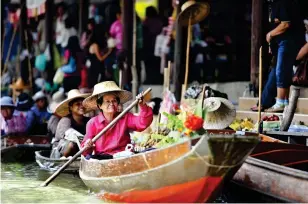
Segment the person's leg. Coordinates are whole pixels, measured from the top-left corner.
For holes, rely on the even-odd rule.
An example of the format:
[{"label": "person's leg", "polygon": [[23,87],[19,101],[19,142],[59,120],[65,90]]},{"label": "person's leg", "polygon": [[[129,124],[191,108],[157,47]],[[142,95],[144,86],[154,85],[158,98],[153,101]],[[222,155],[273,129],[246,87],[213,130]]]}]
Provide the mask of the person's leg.
[{"label": "person's leg", "polygon": [[261,105],[264,108],[268,108],[274,105],[275,103],[275,96],[277,95],[276,80],[276,71],[273,67],[270,73],[267,81],[262,92]]},{"label": "person's leg", "polygon": [[289,89],[292,81],[293,73],[293,63],[295,59],[296,56],[294,54],[295,51],[294,46],[292,41],[286,40],[285,41],[281,41],[279,44],[277,60],[276,72],[277,86],[277,97],[275,105],[271,107],[271,108],[266,111],[271,112],[279,112],[284,110],[285,105],[286,101],[284,100],[288,99]]},{"label": "person's leg", "polygon": [[63,156],[67,157],[72,156],[76,153],[77,153],[78,149],[78,147],[76,143],[71,142],[70,141],[66,147],[63,152]]}]

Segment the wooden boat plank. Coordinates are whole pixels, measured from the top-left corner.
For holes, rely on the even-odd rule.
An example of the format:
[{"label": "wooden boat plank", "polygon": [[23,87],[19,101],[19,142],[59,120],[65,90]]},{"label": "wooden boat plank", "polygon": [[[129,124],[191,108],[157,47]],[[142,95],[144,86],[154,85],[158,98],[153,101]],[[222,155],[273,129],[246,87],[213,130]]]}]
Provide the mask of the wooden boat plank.
[{"label": "wooden boat plank", "polygon": [[252,189],[256,189],[264,193],[275,197],[284,198],[284,200],[289,200],[293,202],[308,202],[307,190],[308,188],[308,173],[290,168],[259,160],[249,157],[233,178],[237,183],[243,184],[248,187]]},{"label": "wooden boat plank", "polygon": [[[283,200],[295,202],[308,202],[308,196],[307,192],[308,186],[308,163],[308,147],[300,145],[295,145],[284,143],[274,143],[267,142],[263,143],[260,143],[255,149],[252,155],[253,157],[249,157],[232,179],[237,183],[265,194]],[[288,167],[280,165],[278,164],[288,164]],[[292,168],[290,167],[296,167],[299,169]]]}]

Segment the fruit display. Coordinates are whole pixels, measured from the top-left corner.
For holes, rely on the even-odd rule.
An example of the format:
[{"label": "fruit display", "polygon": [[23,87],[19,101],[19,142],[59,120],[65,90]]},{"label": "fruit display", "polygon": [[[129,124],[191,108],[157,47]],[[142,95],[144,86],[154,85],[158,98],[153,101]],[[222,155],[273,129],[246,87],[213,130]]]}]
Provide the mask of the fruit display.
[{"label": "fruit display", "polygon": [[170,131],[169,129],[165,128],[166,129],[156,131],[156,132],[139,135],[135,135],[133,138],[134,144],[137,149],[141,149],[158,148],[162,148],[173,144],[181,141],[184,139],[179,131]]},{"label": "fruit display", "polygon": [[273,116],[265,116],[261,119],[264,121],[279,121],[280,120],[279,116],[275,115],[271,115]]},{"label": "fruit display", "polygon": [[254,127],[253,120],[250,118],[247,118],[243,119],[235,119],[229,127],[234,130],[237,131],[250,131],[254,129]]},{"label": "fruit display", "polygon": [[281,123],[280,120],[279,116],[275,115],[270,115],[272,116],[265,116],[262,118],[263,124],[263,130],[271,131],[274,130],[279,130],[280,128]]}]

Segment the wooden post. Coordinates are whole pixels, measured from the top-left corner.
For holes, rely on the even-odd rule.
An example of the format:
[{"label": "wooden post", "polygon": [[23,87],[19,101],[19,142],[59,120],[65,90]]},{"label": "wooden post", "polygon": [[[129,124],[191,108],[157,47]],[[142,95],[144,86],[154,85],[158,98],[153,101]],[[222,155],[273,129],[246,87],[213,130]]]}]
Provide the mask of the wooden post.
[{"label": "wooden post", "polygon": [[184,97],[184,95],[187,88],[188,81],[189,65],[190,46],[191,38],[191,14],[189,17],[187,32],[187,37],[186,54],[185,73],[184,86],[183,84],[182,88],[181,101]]},{"label": "wooden post", "polygon": [[46,75],[48,75],[44,78],[52,85],[53,83],[53,77],[55,72],[54,67],[54,62],[53,47],[54,43],[53,34],[54,33],[53,28],[53,15],[55,11],[54,10],[54,0],[47,0],[45,3],[46,7],[45,20],[45,30],[46,28],[45,36],[45,40],[47,45],[49,45],[50,56],[50,60],[47,64],[46,71]]},{"label": "wooden post", "polygon": [[285,111],[283,115],[283,119],[281,124],[280,131],[288,131],[289,128],[294,117],[295,112],[296,110],[298,99],[300,95],[300,87],[298,87],[292,86],[291,92],[290,103],[285,109]]},{"label": "wooden post", "polygon": [[82,32],[86,29],[88,20],[89,6],[89,0],[79,0],[79,35],[81,39]]},{"label": "wooden post", "polygon": [[[188,29],[182,26],[176,21],[175,23],[176,25],[176,37],[175,42],[174,63],[174,79],[175,95],[177,101],[180,101],[182,92],[181,90],[184,79],[184,74],[185,70],[183,65],[185,64],[185,55],[184,51],[186,47],[185,47],[187,34],[186,29]],[[187,1],[183,0],[179,0],[179,2],[177,6],[177,17],[181,10],[181,6]]]},{"label": "wooden post", "polygon": [[256,85],[258,72],[259,63],[258,58],[258,50],[262,44],[262,13],[263,1],[259,0],[252,0],[252,23],[251,28],[252,26],[251,37],[251,71],[250,80],[252,84]]},{"label": "wooden post", "polygon": [[[20,27],[20,50],[22,54],[22,51],[27,50],[27,40],[26,40],[28,32],[27,31],[27,13],[26,0],[21,0],[20,3],[21,7],[20,14],[20,21],[19,19]],[[22,79],[25,84],[28,84],[29,82],[29,69],[27,68],[28,64],[27,59],[26,57],[24,60],[20,60],[19,67],[19,72]],[[29,49],[28,51],[30,52]]]},{"label": "wooden post", "polygon": [[259,134],[263,132],[263,127],[262,125],[263,121],[261,119],[261,105],[262,107],[261,101],[262,93],[261,95],[262,91],[262,47],[261,45],[259,52],[259,95],[258,112],[258,132]]},{"label": "wooden post", "polygon": [[132,65],[132,61],[133,41],[133,18],[134,4],[133,0],[123,0],[122,14],[123,38],[123,49],[125,52],[127,60],[126,62],[127,64],[127,69],[123,70],[123,83],[124,85],[128,83],[131,77],[131,71],[130,69]]},{"label": "wooden post", "polygon": [[[136,67],[137,65],[136,58],[137,52],[136,54],[137,46],[137,24],[135,6],[135,0],[133,0],[133,36],[132,43],[133,41],[132,54],[132,64],[131,68],[132,78],[132,93],[134,98],[135,98],[138,92],[138,81],[139,81]],[[133,108],[134,112],[137,112],[137,107]]]}]

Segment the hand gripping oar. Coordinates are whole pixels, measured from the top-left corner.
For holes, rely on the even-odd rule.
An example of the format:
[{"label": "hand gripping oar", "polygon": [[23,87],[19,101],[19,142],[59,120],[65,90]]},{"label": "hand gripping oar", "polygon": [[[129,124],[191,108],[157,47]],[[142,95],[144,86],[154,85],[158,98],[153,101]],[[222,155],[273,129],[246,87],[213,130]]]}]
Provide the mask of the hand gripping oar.
[{"label": "hand gripping oar", "polygon": [[[139,102],[139,99],[137,99],[132,103],[121,113],[112,121],[102,130],[92,139],[93,144],[94,143],[109,129],[115,124],[128,112]],[[51,182],[64,170],[75,160],[86,150],[86,147],[82,147],[84,148],[80,149],[78,153],[77,153],[68,161],[51,176],[43,183],[39,186],[44,187],[46,186]],[[148,88],[143,94],[143,96],[147,95],[151,90],[151,88]]]}]

